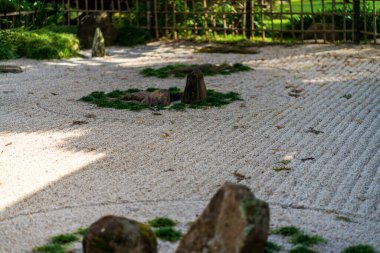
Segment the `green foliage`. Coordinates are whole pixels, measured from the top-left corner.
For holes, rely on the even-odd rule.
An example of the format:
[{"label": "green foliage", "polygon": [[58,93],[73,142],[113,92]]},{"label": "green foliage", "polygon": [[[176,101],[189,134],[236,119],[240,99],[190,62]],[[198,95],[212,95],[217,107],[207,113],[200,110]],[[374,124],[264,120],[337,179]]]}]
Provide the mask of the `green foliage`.
[{"label": "green foliage", "polygon": [[173,229],[172,227],[161,227],[153,230],[156,236],[160,239],[164,241],[168,241],[173,242],[178,241],[182,236],[182,235],[181,231]]},{"label": "green foliage", "polygon": [[[0,36],[0,60],[6,60],[16,58],[16,56],[13,51],[11,45],[5,41],[2,40]],[[1,37],[1,33],[0,35]]]},{"label": "green foliage", "polygon": [[266,245],[264,249],[264,253],[271,253],[280,251],[282,248],[282,247],[275,243],[270,241],[267,241]]},{"label": "green foliage", "polygon": [[341,252],[343,253],[376,253],[376,250],[370,245],[365,245],[361,244],[359,245],[351,246],[346,248]]},{"label": "green foliage", "polygon": [[117,43],[121,46],[132,46],[141,44],[145,44],[147,42],[152,39],[151,36],[147,30],[136,28],[135,26],[131,26],[128,22],[129,21],[125,21],[125,22],[118,26],[117,29],[118,36],[117,37]]},{"label": "green foliage", "polygon": [[352,98],[352,94],[345,94],[343,97],[343,98],[348,99]]},{"label": "green foliage", "polygon": [[[220,107],[231,103],[235,101],[242,100],[238,93],[233,92],[223,93],[208,89],[208,96],[206,100],[189,104],[179,103],[175,103],[169,107],[164,108],[162,107],[152,107],[138,102],[133,101],[123,100],[123,98],[126,94],[141,91],[140,89],[131,88],[125,91],[115,90],[108,93],[97,91],[93,91],[90,95],[82,97],[79,101],[87,102],[98,106],[99,107],[119,109],[127,109],[133,111],[140,111],[145,109],[160,110],[168,109],[171,110],[185,110],[186,108],[195,109],[203,108],[208,107]],[[171,98],[171,101],[178,101],[181,97],[183,92],[179,88],[175,87],[171,87],[169,90]]]},{"label": "green foliage", "polygon": [[244,65],[240,63],[235,63],[234,65],[224,64],[219,65],[207,64],[198,65],[194,64],[193,65],[181,64],[168,65],[157,69],[149,68],[144,69],[140,72],[143,76],[148,77],[168,78],[168,77],[173,76],[179,78],[183,78],[192,71],[197,68],[199,68],[205,76],[224,75],[229,75],[237,72],[248,71],[252,69],[248,66]]},{"label": "green foliage", "polygon": [[73,242],[81,240],[80,239],[80,238],[74,234],[70,233],[66,234],[63,234],[55,236],[50,239],[50,242],[53,244],[68,244]]},{"label": "green foliage", "polygon": [[17,6],[16,5],[13,1],[9,0],[0,0],[0,12],[1,14],[15,12],[17,10]]},{"label": "green foliage", "polygon": [[271,168],[275,171],[288,171],[292,169],[288,167],[280,166],[282,167],[277,167]]},{"label": "green foliage", "polygon": [[157,217],[153,219],[148,221],[148,224],[153,227],[157,228],[158,227],[171,227],[175,226],[178,222],[165,217]]},{"label": "green foliage", "polygon": [[25,29],[15,29],[11,30],[0,31],[0,37],[5,45],[13,45],[10,49],[14,55],[36,59],[58,59],[71,57],[77,55],[79,48],[79,43],[75,36],[71,34],[61,33],[55,33],[45,29],[34,30],[30,31]]},{"label": "green foliage", "polygon": [[40,253],[65,253],[66,249],[66,247],[60,244],[47,244],[45,245],[33,248],[33,252]]},{"label": "green foliage", "polygon": [[301,232],[297,227],[293,226],[283,226],[285,227],[281,227],[270,232],[273,234],[275,234],[285,236],[292,236],[298,234],[302,233]]},{"label": "green foliage", "polygon": [[146,89],[146,91],[151,92],[158,90],[158,88],[150,87]]},{"label": "green foliage", "polygon": [[296,246],[297,247],[291,249],[289,252],[290,253],[317,253],[317,252],[311,249],[306,246],[303,245],[300,245]]},{"label": "green foliage", "polygon": [[341,216],[336,216],[336,219],[339,220],[346,222],[352,222],[352,221],[349,217]]},{"label": "green foliage", "polygon": [[86,228],[78,228],[76,232],[74,233],[81,236],[82,236],[82,237],[86,235],[88,231],[88,229]]},{"label": "green foliage", "polygon": [[325,239],[319,236],[313,236],[302,233],[299,233],[295,234],[291,237],[290,242],[295,245],[299,244],[300,245],[308,246],[315,245],[321,243],[325,243],[326,241]]}]

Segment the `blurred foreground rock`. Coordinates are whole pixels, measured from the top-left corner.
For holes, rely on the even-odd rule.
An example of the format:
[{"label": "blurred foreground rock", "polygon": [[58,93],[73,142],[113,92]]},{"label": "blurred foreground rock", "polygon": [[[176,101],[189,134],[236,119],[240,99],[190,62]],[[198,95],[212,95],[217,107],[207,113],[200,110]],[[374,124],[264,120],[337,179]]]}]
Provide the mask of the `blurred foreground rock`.
[{"label": "blurred foreground rock", "polygon": [[122,217],[112,216],[104,216],[89,227],[88,231],[83,240],[83,253],[107,253],[111,252],[116,253],[157,253],[157,241],[155,235],[148,225],[140,223],[136,221]]},{"label": "blurred foreground rock", "polygon": [[181,241],[175,253],[263,253],[267,240],[269,228],[269,208],[266,202],[256,199],[248,187],[227,183],[221,187],[213,197],[207,207],[202,214],[190,228],[188,232]]}]

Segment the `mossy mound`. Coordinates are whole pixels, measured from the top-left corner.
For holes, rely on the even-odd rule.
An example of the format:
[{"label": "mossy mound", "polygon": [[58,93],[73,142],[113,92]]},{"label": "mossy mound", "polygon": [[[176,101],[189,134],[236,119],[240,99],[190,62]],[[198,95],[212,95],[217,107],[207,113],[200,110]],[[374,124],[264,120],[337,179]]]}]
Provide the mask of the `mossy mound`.
[{"label": "mossy mound", "polygon": [[173,76],[178,78],[182,78],[187,76],[191,72],[195,69],[200,69],[204,76],[227,75],[229,75],[233,73],[252,70],[249,66],[240,63],[236,63],[232,65],[225,63],[219,65],[211,64],[203,64],[199,65],[195,64],[192,65],[182,64],[169,65],[158,69],[148,68],[144,69],[140,72],[143,76],[147,77],[151,77],[166,78]]},{"label": "mossy mound", "polygon": [[35,59],[59,59],[77,56],[79,48],[79,43],[75,35],[67,33],[59,33],[51,31],[47,28],[42,28],[44,29],[34,30],[19,29],[5,30],[0,32],[0,60],[18,57],[25,57]]},{"label": "mossy mound", "polygon": [[232,53],[233,54],[257,54],[258,52],[257,50],[247,47],[230,45],[227,45],[223,46],[208,46],[200,49],[195,52],[200,53],[215,53],[228,54]]},{"label": "mossy mound", "polygon": [[[97,107],[120,109],[125,109],[133,111],[141,111],[145,109],[158,110],[184,110],[188,108],[192,109],[196,109],[208,107],[220,107],[231,103],[235,101],[242,100],[238,93],[233,92],[225,93],[218,92],[210,89],[208,91],[208,96],[206,100],[190,104],[188,104],[177,102],[181,100],[183,92],[179,88],[175,87],[171,87],[169,90],[170,94],[170,99],[173,103],[169,106],[165,107],[155,106],[150,106],[137,101],[129,100],[124,100],[126,95],[139,92],[144,90],[132,88],[124,91],[120,90],[115,90],[108,93],[100,91],[96,91],[87,96],[82,97],[80,101],[86,102],[99,106]],[[157,89],[153,88],[149,88],[145,91],[149,92],[153,92]]]}]

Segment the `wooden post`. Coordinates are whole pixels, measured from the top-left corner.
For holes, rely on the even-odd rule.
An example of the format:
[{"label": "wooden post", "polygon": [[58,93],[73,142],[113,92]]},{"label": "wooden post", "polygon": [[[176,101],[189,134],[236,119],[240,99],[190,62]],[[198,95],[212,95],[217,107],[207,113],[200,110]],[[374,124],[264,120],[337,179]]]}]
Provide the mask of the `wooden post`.
[{"label": "wooden post", "polygon": [[354,42],[356,43],[360,43],[361,36],[360,27],[360,0],[353,0],[353,8],[354,26]]},{"label": "wooden post", "polygon": [[147,25],[147,30],[151,33],[152,28],[151,21],[151,0],[147,0],[146,3],[146,9],[147,7],[146,11]]},{"label": "wooden post", "polygon": [[158,11],[157,0],[154,0],[154,9],[155,25],[155,31],[156,39],[159,39],[158,21]]},{"label": "wooden post", "polygon": [[68,0],[68,26],[70,26],[70,0]]},{"label": "wooden post", "polygon": [[246,37],[249,39],[251,39],[252,35],[252,25],[251,27],[252,21],[252,0],[247,0],[246,5]]},{"label": "wooden post", "polygon": [[208,26],[207,21],[208,17],[207,12],[207,0],[203,0],[204,16],[204,29],[207,42],[208,41],[210,40],[208,30]]},{"label": "wooden post", "polygon": [[168,19],[168,0],[165,0],[164,6],[165,18],[165,37],[167,38],[169,37],[168,24],[169,26],[168,22],[169,24]]},{"label": "wooden post", "polygon": [[86,15],[90,14],[89,13],[89,11],[88,0],[85,0],[85,3]]},{"label": "wooden post", "polygon": [[176,27],[177,23],[176,22],[176,3],[177,2],[173,1],[173,35],[174,40],[177,40],[178,39]]}]

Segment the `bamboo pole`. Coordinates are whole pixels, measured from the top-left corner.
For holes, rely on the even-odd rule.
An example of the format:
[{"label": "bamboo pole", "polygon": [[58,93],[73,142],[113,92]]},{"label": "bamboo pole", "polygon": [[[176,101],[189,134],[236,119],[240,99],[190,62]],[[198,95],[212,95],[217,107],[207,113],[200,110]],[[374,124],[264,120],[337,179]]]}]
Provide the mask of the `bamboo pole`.
[{"label": "bamboo pole", "polygon": [[332,37],[332,41],[335,42],[335,14],[334,16],[335,12],[335,0],[332,0],[332,13],[331,11],[332,19],[331,29]]},{"label": "bamboo pole", "polygon": [[158,17],[157,0],[154,0],[154,11],[155,25],[155,29],[156,39],[159,39],[158,21]]},{"label": "bamboo pole", "polygon": [[301,0],[301,40],[303,44],[304,40],[304,32],[305,34],[304,29],[304,4],[303,0]]},{"label": "bamboo pole", "polygon": [[77,21],[77,25],[78,25],[80,21],[79,18],[79,4],[78,0],[76,0],[76,14],[77,18],[76,16]]},{"label": "bamboo pole", "polygon": [[[272,40],[273,42],[275,38],[274,29],[274,21],[273,14],[274,16],[273,12],[274,11],[273,8],[274,10],[273,6],[273,2],[272,0],[268,1],[270,2],[270,12],[271,28],[271,34]],[[282,17],[281,18],[282,20]]]},{"label": "bamboo pole", "polygon": [[291,19],[292,35],[292,40],[295,41],[296,39],[294,29],[295,31],[294,27],[293,12],[292,8],[292,4],[291,1],[293,0],[289,0],[289,7]]},{"label": "bamboo pole", "polygon": [[88,0],[85,0],[85,10],[86,8],[85,12],[86,10],[86,15],[90,14],[89,13],[89,11]]},{"label": "bamboo pole", "polygon": [[204,16],[204,30],[206,38],[206,40],[210,41],[208,30],[208,26],[207,21],[208,17],[207,12],[207,0],[203,0]]},{"label": "bamboo pole", "polygon": [[226,0],[223,0],[222,4],[223,8],[222,6],[222,12],[223,26],[224,30],[223,28],[223,35],[225,39],[227,36],[227,23],[226,19],[225,8]]},{"label": "bamboo pole", "polygon": [[[212,32],[215,40],[218,36],[216,29],[216,14],[213,10],[213,13],[211,14],[212,28]],[[214,9],[214,0],[211,0],[211,8]]]},{"label": "bamboo pole", "polygon": [[322,23],[323,31],[324,43],[328,42],[327,41],[326,26],[325,11],[325,4],[324,0],[321,0],[322,4]]},{"label": "bamboo pole", "polygon": [[[132,13],[129,5],[128,0],[125,1],[128,15],[129,20],[129,24],[132,26],[133,23],[132,18]],[[120,12],[122,12],[121,9]]]},{"label": "bamboo pole", "polygon": [[68,0],[68,26],[70,26],[70,20],[71,22],[70,13],[70,0]]},{"label": "bamboo pole", "polygon": [[316,31],[317,27],[316,26],[315,17],[313,5],[313,0],[310,0],[310,6],[311,10],[313,30],[314,40],[316,44],[317,42],[317,36]]},{"label": "bamboo pole", "polygon": [[374,40],[374,44],[377,44],[377,18],[376,7],[376,3],[377,2],[373,1],[373,14],[372,12],[373,18],[373,20],[374,24],[373,22],[374,32],[373,36]]},{"label": "bamboo pole", "polygon": [[177,3],[173,2],[173,30],[174,40],[177,40],[178,39],[177,28],[176,13],[176,4]]},{"label": "bamboo pole", "polygon": [[169,37],[168,24],[168,0],[165,0],[164,7],[165,15],[164,13],[165,17],[165,37],[167,38]]}]

